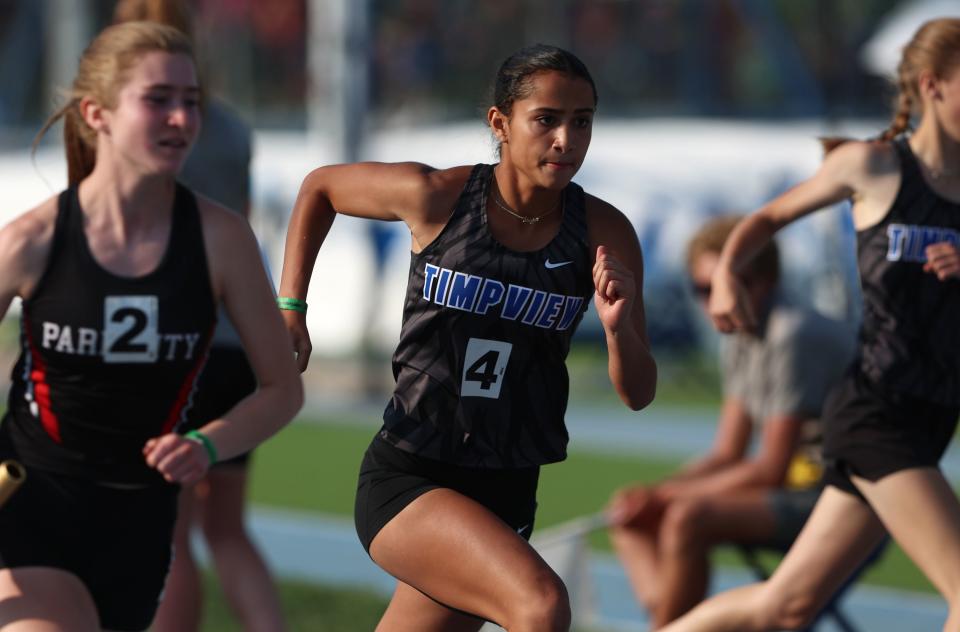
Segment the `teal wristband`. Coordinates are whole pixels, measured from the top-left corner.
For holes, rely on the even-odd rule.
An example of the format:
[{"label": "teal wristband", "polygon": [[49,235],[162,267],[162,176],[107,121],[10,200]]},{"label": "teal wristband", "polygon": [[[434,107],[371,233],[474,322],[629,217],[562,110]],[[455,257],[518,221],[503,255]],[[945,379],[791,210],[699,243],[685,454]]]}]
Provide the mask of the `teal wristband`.
[{"label": "teal wristband", "polygon": [[192,430],[183,435],[188,439],[196,442],[202,445],[207,453],[211,465],[217,462],[218,458],[216,449],[212,441],[208,437],[198,430]]},{"label": "teal wristband", "polygon": [[288,297],[277,297],[275,300],[279,309],[284,310],[294,311],[302,313],[306,313],[307,309],[307,303],[304,301],[299,299]]}]

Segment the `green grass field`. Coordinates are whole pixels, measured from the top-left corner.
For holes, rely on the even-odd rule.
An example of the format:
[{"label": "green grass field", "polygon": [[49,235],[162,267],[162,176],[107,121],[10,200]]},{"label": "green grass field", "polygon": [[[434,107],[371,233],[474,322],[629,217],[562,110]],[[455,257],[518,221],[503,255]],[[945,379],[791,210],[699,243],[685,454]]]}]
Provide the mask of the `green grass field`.
[{"label": "green grass field", "polygon": [[[291,632],[367,632],[374,629],[387,604],[387,599],[379,595],[363,591],[338,587],[319,586],[285,580],[280,583],[280,594],[284,613]],[[204,591],[205,595],[203,621],[201,628],[204,632],[233,632],[242,629],[229,611],[216,580],[210,573],[204,577]]]},{"label": "green grass field", "polygon": [[[352,516],[353,498],[360,458],[374,433],[369,426],[339,424],[296,423],[287,428],[257,451],[252,478],[251,498],[254,504],[308,510]],[[537,527],[542,528],[601,509],[612,492],[627,481],[653,481],[667,474],[679,465],[675,462],[639,455],[635,459],[573,451],[567,461],[543,468],[538,496],[539,504]],[[929,592],[933,591],[931,585],[896,546],[891,545],[882,560],[871,569],[864,581],[880,585]],[[598,550],[609,550],[609,544],[603,532],[591,537],[591,545]],[[720,551],[715,559],[718,564],[737,564],[733,553]]]}]

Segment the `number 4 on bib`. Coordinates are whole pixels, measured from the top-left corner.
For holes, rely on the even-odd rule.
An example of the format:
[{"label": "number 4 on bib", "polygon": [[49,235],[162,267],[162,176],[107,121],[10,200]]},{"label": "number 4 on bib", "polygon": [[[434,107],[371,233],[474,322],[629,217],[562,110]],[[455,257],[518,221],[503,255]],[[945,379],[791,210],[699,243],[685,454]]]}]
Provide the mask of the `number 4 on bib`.
[{"label": "number 4 on bib", "polygon": [[469,338],[464,359],[464,368],[460,396],[471,396],[491,398],[495,399],[499,398],[503,378],[512,348],[512,344],[506,342],[474,338]]}]

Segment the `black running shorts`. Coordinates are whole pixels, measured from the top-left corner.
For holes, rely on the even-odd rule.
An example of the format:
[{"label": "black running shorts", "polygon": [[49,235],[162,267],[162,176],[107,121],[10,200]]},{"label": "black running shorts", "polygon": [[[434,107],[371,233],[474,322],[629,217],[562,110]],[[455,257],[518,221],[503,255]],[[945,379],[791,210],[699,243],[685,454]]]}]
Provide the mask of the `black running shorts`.
[{"label": "black running shorts", "polygon": [[145,630],[150,624],[157,609],[171,561],[172,533],[176,515],[178,486],[170,485],[124,489],[105,486],[89,481],[32,469],[21,486],[0,511],[0,569],[30,566],[50,567],[67,571],[77,576],[91,593],[104,629],[127,631]]},{"label": "black running shorts", "polygon": [[382,439],[378,435],[371,443],[364,456],[361,466],[355,505],[355,520],[357,532],[365,549],[369,552],[371,542],[381,529],[403,509],[421,495],[433,489],[450,488],[478,502],[500,518],[523,537],[528,540],[532,532],[536,509],[536,493],[540,467],[530,467],[510,469],[484,469],[463,467],[425,458],[402,450]]},{"label": "black running shorts", "polygon": [[902,470],[923,467],[937,467],[956,429],[960,408],[942,405],[892,391],[872,382],[854,368],[835,386],[826,402],[823,418],[824,434],[825,483],[862,498],[850,479],[851,474],[874,482]]}]

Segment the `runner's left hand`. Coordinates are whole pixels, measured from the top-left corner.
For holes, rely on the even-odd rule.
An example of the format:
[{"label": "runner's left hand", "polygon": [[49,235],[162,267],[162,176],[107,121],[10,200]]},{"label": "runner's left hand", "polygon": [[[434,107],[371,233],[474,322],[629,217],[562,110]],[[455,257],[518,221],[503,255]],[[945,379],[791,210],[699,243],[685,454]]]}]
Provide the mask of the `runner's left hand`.
[{"label": "runner's left hand", "polygon": [[928,246],[925,250],[927,261],[922,269],[926,272],[935,274],[939,280],[944,281],[948,279],[960,279],[960,250],[953,244],[949,242],[940,242]]},{"label": "runner's left hand", "polygon": [[625,324],[630,325],[630,317],[636,294],[636,287],[633,272],[621,263],[606,247],[601,245],[597,247],[596,257],[592,272],[595,289],[595,305],[602,324],[607,332],[614,333]]},{"label": "runner's left hand", "polygon": [[169,482],[187,485],[200,481],[205,475],[210,466],[209,457],[203,445],[196,441],[191,440],[175,433],[171,433],[162,436],[149,439],[144,446],[143,451],[147,465],[157,470]]}]

